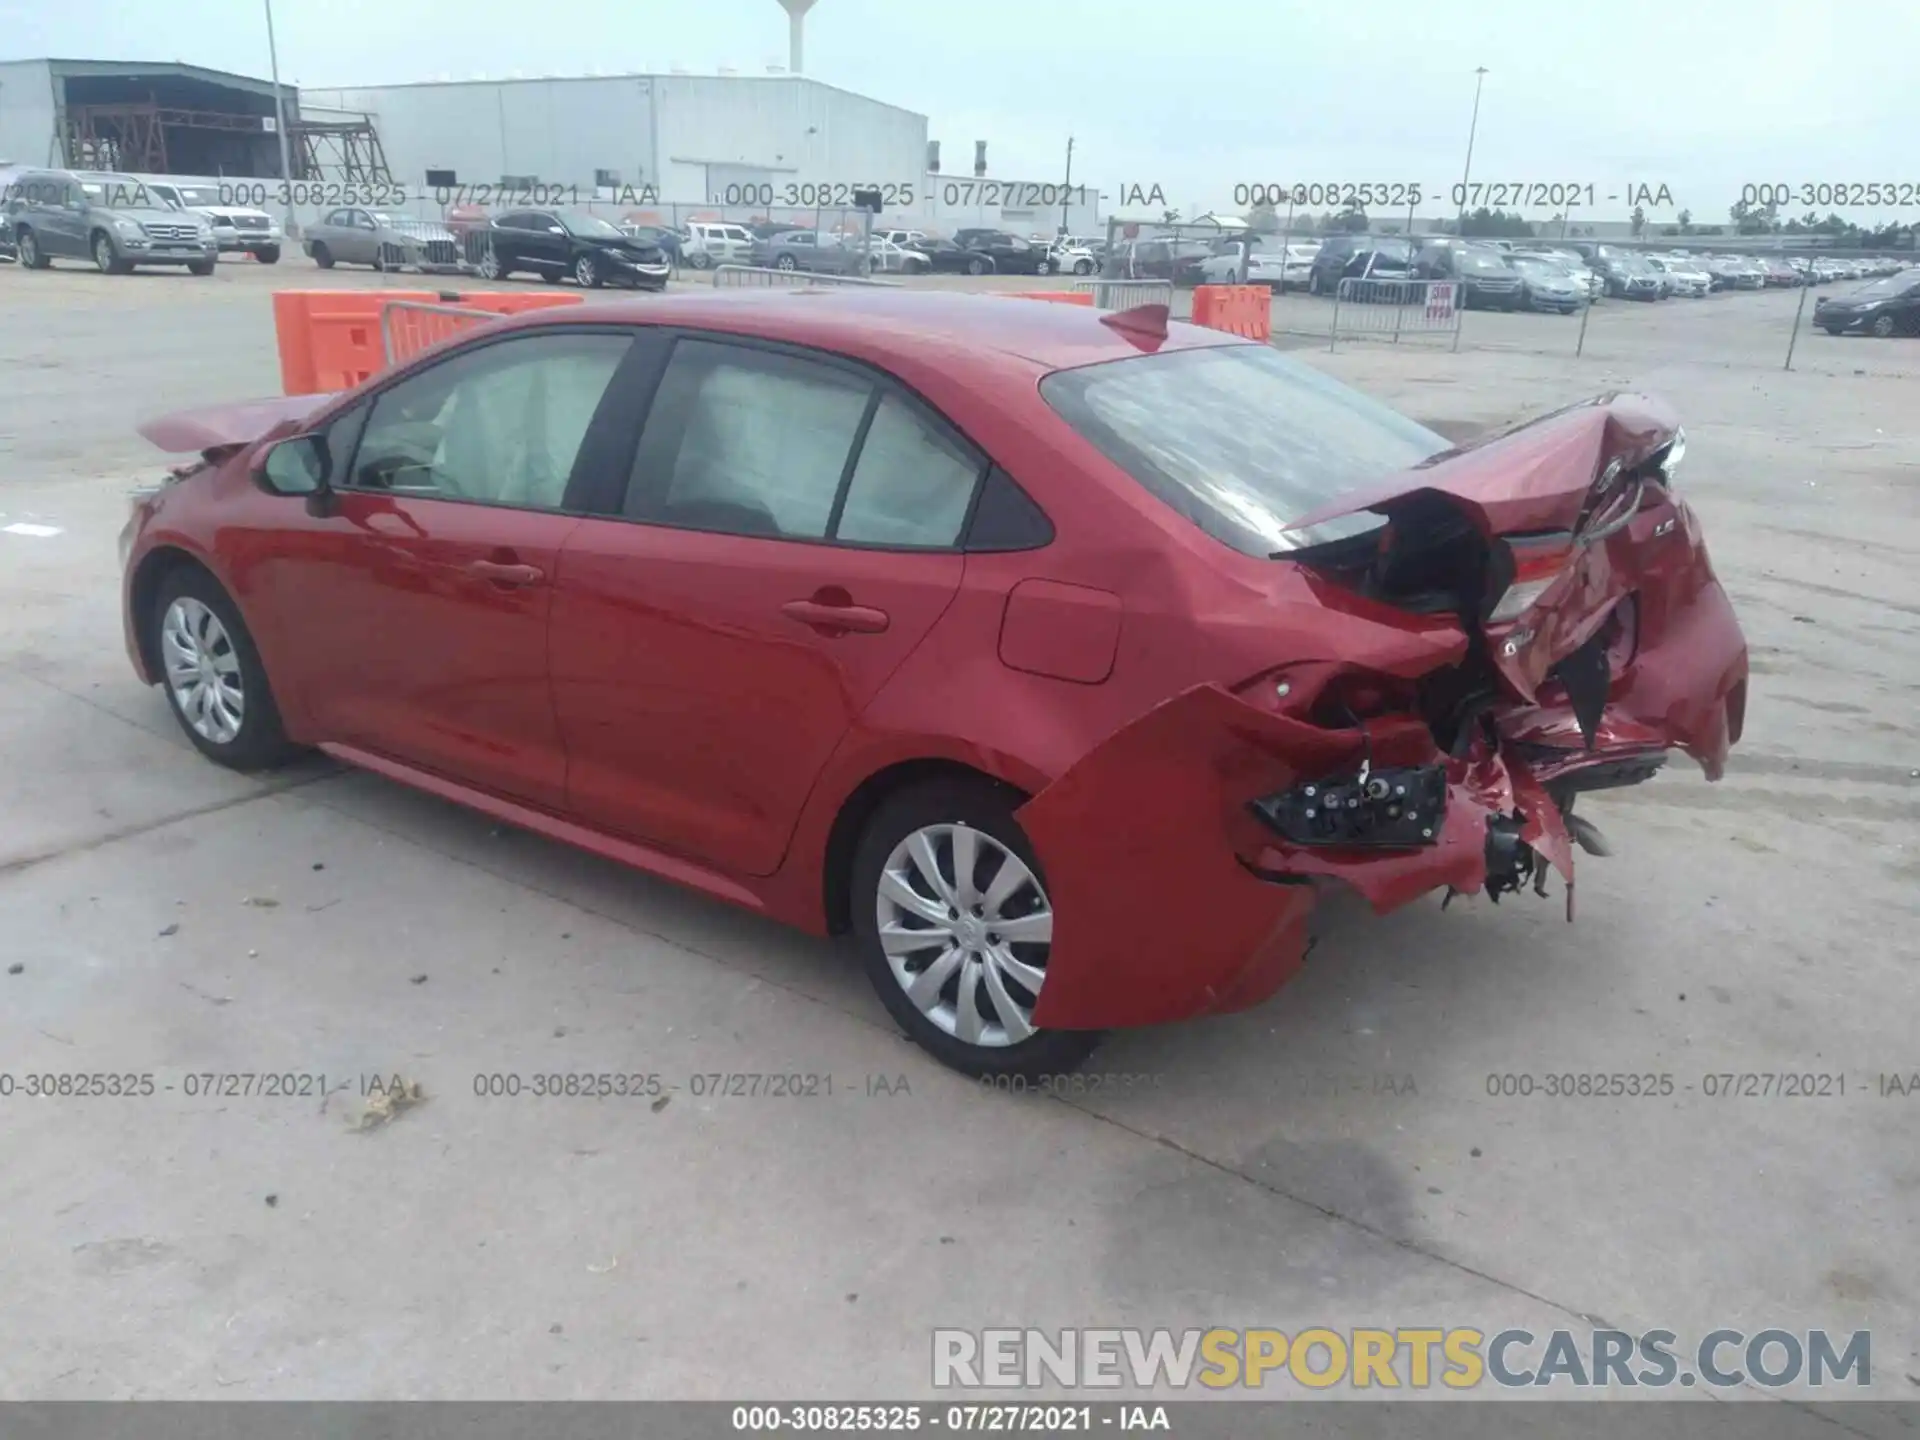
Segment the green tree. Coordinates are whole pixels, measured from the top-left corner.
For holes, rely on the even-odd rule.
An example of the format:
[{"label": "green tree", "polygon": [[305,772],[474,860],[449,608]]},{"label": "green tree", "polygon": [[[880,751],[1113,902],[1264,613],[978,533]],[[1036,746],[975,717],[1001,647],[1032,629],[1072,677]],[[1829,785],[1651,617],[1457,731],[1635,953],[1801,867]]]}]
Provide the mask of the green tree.
[{"label": "green tree", "polygon": [[1692,218],[1690,210],[1682,209],[1678,215],[1678,233],[1683,236],[1691,233],[1691,226]]},{"label": "green tree", "polygon": [[1253,208],[1245,217],[1251,230],[1260,235],[1277,233],[1281,228],[1281,221],[1272,205],[1261,205]]},{"label": "green tree", "polygon": [[1643,207],[1636,205],[1630,218],[1633,238],[1639,238],[1643,235],[1647,222],[1647,216]]},{"label": "green tree", "polygon": [[1337,225],[1348,232],[1357,234],[1366,232],[1370,223],[1364,208],[1356,200],[1342,210],[1336,218]]}]

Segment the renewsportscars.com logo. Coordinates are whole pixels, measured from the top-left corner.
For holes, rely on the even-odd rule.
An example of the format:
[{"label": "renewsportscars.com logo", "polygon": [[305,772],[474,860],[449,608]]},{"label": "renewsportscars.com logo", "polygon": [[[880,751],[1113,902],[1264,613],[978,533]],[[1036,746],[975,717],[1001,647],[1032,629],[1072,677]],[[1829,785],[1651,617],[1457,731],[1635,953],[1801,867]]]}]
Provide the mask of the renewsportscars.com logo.
[{"label": "renewsportscars.com logo", "polygon": [[1715,1329],[1690,1348],[1682,1348],[1674,1331],[1650,1330],[1637,1335],[1618,1329],[1486,1332],[1471,1327],[1311,1328],[1289,1334],[1276,1329],[981,1329],[935,1329],[933,1336],[933,1386],[938,1389],[1115,1388],[1150,1389],[1303,1387],[1307,1389],[1475,1389],[1490,1383],[1502,1388],[1712,1388],[1850,1385],[1861,1389],[1871,1385],[1871,1332]]}]

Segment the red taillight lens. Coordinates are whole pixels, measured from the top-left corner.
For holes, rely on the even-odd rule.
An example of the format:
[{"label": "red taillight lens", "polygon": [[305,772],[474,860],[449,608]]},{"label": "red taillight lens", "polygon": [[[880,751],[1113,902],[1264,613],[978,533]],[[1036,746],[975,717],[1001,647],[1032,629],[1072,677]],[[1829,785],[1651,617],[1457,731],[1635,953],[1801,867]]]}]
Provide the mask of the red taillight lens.
[{"label": "red taillight lens", "polygon": [[1513,560],[1513,577],[1488,616],[1488,623],[1505,623],[1518,619],[1566,572],[1573,555],[1572,535],[1565,533],[1549,535],[1508,537],[1505,542]]}]

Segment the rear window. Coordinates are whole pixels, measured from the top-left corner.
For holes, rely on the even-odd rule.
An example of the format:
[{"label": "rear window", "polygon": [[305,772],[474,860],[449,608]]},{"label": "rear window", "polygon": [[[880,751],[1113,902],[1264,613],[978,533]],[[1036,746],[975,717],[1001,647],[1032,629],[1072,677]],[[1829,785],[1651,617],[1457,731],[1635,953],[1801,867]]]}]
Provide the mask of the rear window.
[{"label": "rear window", "polygon": [[1450,442],[1361,394],[1264,346],[1235,345],[1137,357],[1053,373],[1042,382],[1041,394],[1057,413],[1148,490],[1214,538],[1248,555],[1267,556],[1360,533],[1382,524],[1379,517],[1361,513],[1306,530],[1288,530],[1289,523],[1366,481],[1410,467],[1451,447]]}]

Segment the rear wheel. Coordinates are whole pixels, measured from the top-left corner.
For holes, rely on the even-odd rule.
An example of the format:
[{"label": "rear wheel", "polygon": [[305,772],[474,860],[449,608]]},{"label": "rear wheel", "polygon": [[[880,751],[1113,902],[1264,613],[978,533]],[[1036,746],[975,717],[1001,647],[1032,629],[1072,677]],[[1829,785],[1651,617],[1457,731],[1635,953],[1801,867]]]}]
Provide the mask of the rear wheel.
[{"label": "rear wheel", "polygon": [[23,268],[37,270],[49,268],[50,259],[41,249],[34,231],[23,228],[17,233],[16,246],[18,260]]},{"label": "rear wheel", "polygon": [[1053,917],[1037,858],[1013,814],[1017,797],[990,782],[958,779],[931,782],[902,791],[883,803],[870,822],[854,855],[851,888],[854,924],[864,966],[883,1004],[909,1036],[941,1062],[970,1076],[1030,1078],[1069,1071],[1080,1064],[1101,1039],[1097,1032],[1036,1029],[1031,1020],[1050,957]]},{"label": "rear wheel", "polygon": [[268,769],[293,755],[262,662],[236,605],[207,571],[189,566],[174,571],[161,582],[149,619],[151,647],[171,709],[190,742],[205,756],[236,770]]}]

